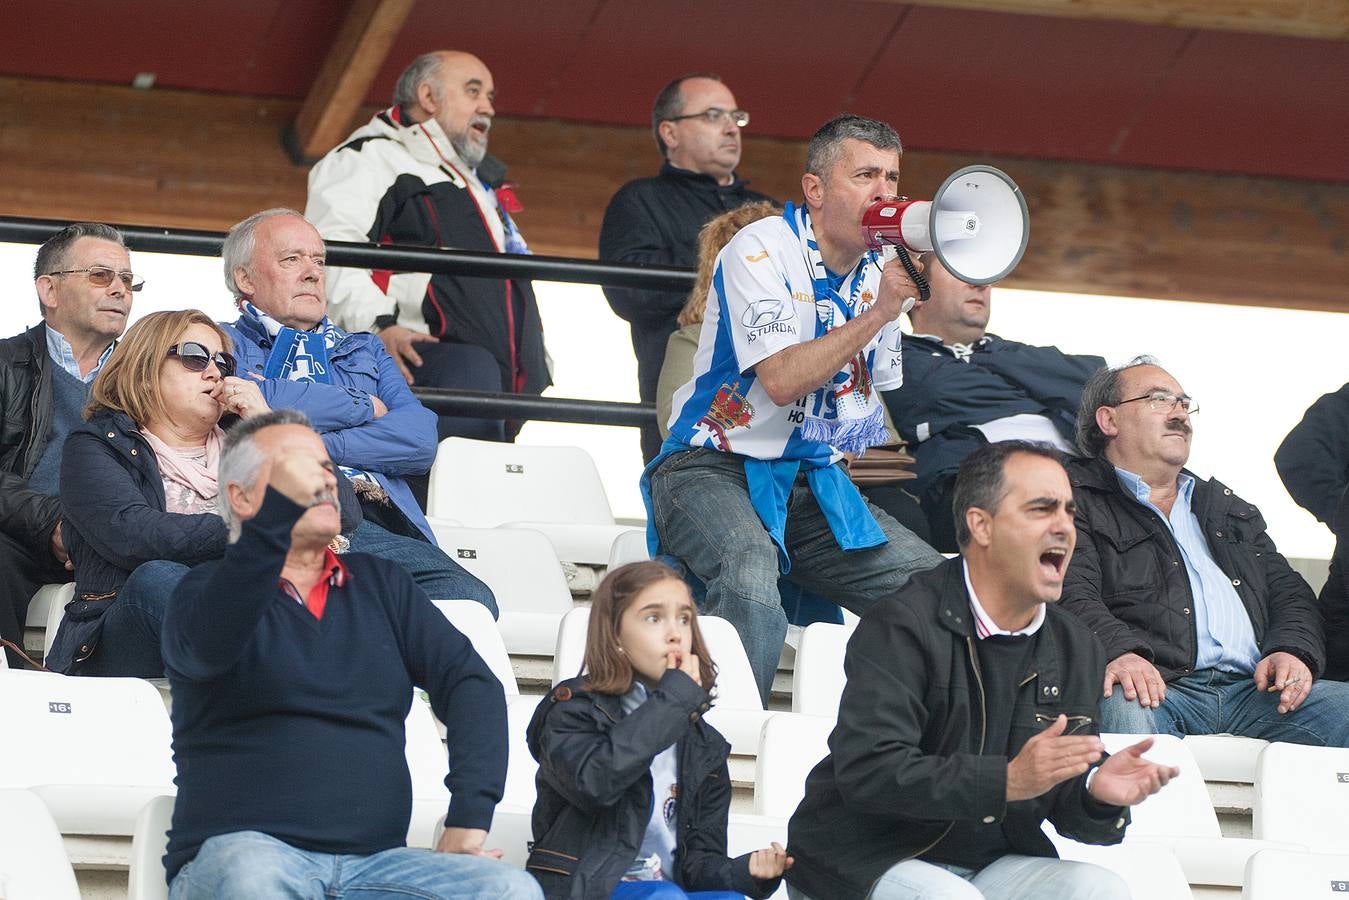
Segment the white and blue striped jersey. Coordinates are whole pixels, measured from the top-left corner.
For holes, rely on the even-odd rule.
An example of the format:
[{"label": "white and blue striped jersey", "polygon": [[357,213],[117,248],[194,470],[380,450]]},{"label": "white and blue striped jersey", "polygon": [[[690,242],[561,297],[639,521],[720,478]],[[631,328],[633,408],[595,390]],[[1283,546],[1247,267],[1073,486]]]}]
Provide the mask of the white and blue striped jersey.
[{"label": "white and blue striped jersey", "polygon": [[[766,358],[790,346],[814,340],[825,333],[828,307],[818,310],[810,263],[796,230],[800,224],[784,216],[759,220],[743,228],[719,254],[694,361],[692,379],[674,393],[670,422],[671,440],[696,448],[705,447],[765,460],[796,459],[827,466],[842,455],[830,444],[801,437],[801,425],[808,416],[836,419],[833,385],[826,384],[788,406],[776,406],[756,378],[754,367]],[[872,383],[865,390],[892,390],[902,383],[900,328],[897,319],[884,326],[862,351]],[[849,320],[874,303],[881,275],[879,256],[868,253],[837,287]]]}]

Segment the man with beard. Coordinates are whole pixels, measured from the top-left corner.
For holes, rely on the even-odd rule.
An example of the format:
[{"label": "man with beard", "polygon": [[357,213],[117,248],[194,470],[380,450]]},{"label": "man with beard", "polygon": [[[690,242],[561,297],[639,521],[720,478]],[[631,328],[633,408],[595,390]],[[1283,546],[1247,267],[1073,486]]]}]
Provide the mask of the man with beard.
[{"label": "man with beard", "polygon": [[1325,667],[1325,641],[1312,590],[1277,550],[1258,510],[1216,479],[1201,480],[1186,470],[1197,405],[1172,375],[1145,356],[1122,367],[1101,369],[1085,384],[1076,438],[1083,457],[1068,464],[1076,502],[1077,546],[1063,590],[1063,607],[1079,616],[1105,645],[1108,661],[1104,678],[1100,728],[1104,732],[1194,734],[1223,733],[1314,745],[1349,746],[1349,684],[1317,680]]},{"label": "man with beard", "polygon": [[[529,253],[528,247],[510,214],[520,209],[501,163],[486,153],[496,94],[492,74],[478,57],[459,51],[437,51],[418,56],[398,78],[392,103],[311,169],[306,216],[327,240],[444,247],[484,252]],[[519,279],[501,280],[381,270],[336,269],[329,275],[329,295],[334,322],[348,331],[375,331],[410,385],[538,394],[551,383],[544,352],[541,322],[530,282]],[[510,435],[502,421],[441,417],[438,434],[501,440]]]}]

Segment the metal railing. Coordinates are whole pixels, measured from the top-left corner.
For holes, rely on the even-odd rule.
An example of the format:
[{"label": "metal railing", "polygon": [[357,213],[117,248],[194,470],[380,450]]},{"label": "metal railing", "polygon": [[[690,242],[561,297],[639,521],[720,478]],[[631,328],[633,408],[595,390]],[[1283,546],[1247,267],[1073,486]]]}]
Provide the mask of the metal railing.
[{"label": "metal railing", "polygon": [[[327,263],[332,266],[477,277],[542,280],[658,290],[689,291],[696,275],[689,269],[604,262],[572,258],[327,241]],[[413,393],[436,414],[638,427],[652,421],[656,411],[653,404],[587,400],[503,393],[416,387]],[[122,233],[130,250],[212,257],[220,256],[224,233],[198,230],[158,228],[134,225],[115,225]],[[67,225],[69,221],[0,216],[0,242],[40,244]]]}]

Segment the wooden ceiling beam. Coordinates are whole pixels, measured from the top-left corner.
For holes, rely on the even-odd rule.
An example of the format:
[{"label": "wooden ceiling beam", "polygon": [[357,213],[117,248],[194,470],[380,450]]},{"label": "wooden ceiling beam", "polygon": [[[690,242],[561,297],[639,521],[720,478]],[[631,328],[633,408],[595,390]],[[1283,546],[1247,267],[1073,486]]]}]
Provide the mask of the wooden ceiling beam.
[{"label": "wooden ceiling beam", "polygon": [[1349,39],[1349,4],[1339,0],[988,0],[882,0],[891,3],[1019,14],[1107,20],[1198,29],[1245,32],[1290,37],[1342,40]]},{"label": "wooden ceiling beam", "polygon": [[347,16],[293,124],[283,136],[287,150],[297,161],[311,162],[319,158],[346,136],[407,17],[415,4],[415,0],[353,0]]}]

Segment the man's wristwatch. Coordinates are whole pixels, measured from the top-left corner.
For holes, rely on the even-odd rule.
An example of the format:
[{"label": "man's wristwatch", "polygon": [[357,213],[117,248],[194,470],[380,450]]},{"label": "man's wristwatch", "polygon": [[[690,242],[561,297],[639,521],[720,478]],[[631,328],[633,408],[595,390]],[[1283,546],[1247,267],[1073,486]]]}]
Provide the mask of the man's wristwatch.
[{"label": "man's wristwatch", "polygon": [[397,314],[383,314],[375,318],[371,328],[371,333],[377,334],[387,328],[397,324]]}]

